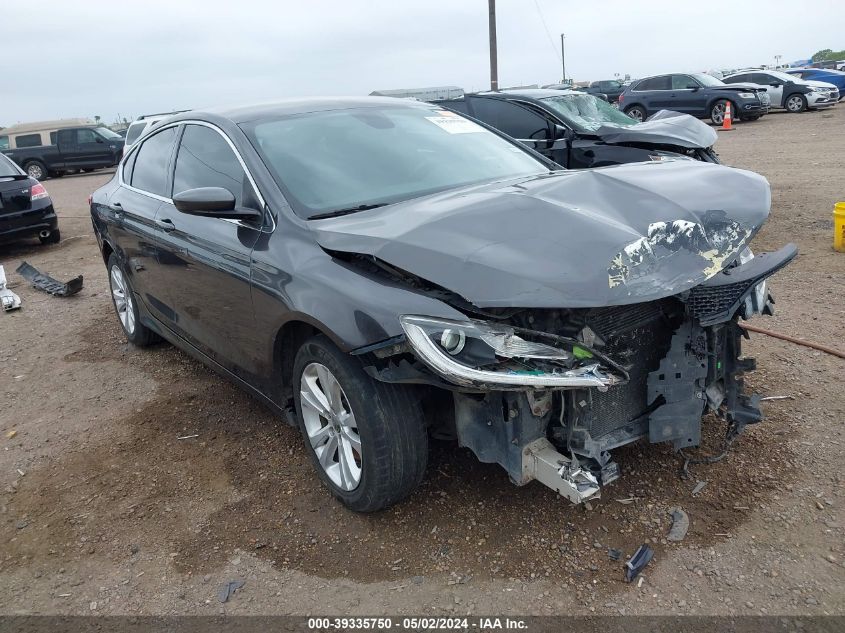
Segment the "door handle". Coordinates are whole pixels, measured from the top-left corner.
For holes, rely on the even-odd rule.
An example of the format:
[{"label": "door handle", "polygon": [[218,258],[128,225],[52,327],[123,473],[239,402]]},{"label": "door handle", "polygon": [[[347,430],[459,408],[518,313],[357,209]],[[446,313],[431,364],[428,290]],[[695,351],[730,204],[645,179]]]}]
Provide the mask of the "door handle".
[{"label": "door handle", "polygon": [[175,230],[176,228],[172,220],[168,218],[164,218],[160,219],[156,219],[156,225],[160,228],[166,232],[170,232]]},{"label": "door handle", "polygon": [[125,212],[120,202],[114,202],[110,204],[114,212],[114,214],[117,219],[121,219],[125,216]]}]

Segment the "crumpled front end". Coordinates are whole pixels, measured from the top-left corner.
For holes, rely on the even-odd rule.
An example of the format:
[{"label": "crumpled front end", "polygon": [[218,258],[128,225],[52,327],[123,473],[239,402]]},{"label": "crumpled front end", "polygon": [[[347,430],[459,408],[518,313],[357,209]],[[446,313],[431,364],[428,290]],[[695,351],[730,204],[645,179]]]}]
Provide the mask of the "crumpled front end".
[{"label": "crumpled front end", "polygon": [[531,308],[485,312],[485,319],[450,322],[413,316],[402,317],[406,339],[366,350],[372,362],[367,371],[384,381],[429,384],[450,390],[453,403],[452,431],[461,445],[471,448],[481,461],[501,464],[518,485],[536,479],[576,503],[599,495],[601,487],[618,477],[619,470],[610,453],[615,448],[645,438],[652,442],[671,442],[676,450],[700,444],[702,417],[712,411],[727,422],[731,436],[762,419],[757,396],[744,393],[743,374],[755,368],[754,360],[742,357],[741,343],[744,333],[738,322],[755,314],[772,314],[773,302],[764,280],[792,260],[798,251],[790,244],[779,251],[753,256],[747,247],[737,261],[691,289],[666,298],[618,306],[566,309]]}]

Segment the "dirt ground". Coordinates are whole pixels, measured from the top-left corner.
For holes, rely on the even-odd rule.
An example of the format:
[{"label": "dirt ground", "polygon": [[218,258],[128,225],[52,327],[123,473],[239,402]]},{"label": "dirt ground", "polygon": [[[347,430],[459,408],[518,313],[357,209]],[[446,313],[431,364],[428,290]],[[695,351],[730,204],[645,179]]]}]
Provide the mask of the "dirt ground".
[{"label": "dirt ground", "polygon": [[[845,614],[845,499],[842,473],[845,408],[842,380],[845,360],[755,334],[745,348],[761,368],[748,380],[760,394],[792,397],[765,403],[766,421],[747,430],[726,460],[712,466],[691,466],[692,479],[679,478],[680,460],[666,446],[634,445],[614,453],[624,473],[591,507],[574,507],[537,483],[515,488],[498,466],[479,464],[469,452],[435,441],[425,482],[409,500],[379,515],[355,516],[332,500],[312,472],[299,435],[242,392],[167,344],[137,351],[124,341],[110,302],[105,270],[92,234],[85,198],[111,176],[102,172],[47,181],[64,233],[61,245],[44,247],[37,243],[0,246],[0,260],[24,307],[0,319],[0,614],[126,614],[551,614]],[[773,114],[720,135],[717,149],[725,163],[763,173],[773,185],[772,217],[752,245],[756,251],[773,250],[792,240],[802,254],[770,282],[777,299],[777,315],[754,321],[761,326],[843,349],[845,255],[832,252],[832,203],[845,199],[845,104],[832,111],[799,115]],[[23,259],[61,279],[84,274],[86,287],[74,298],[57,299],[32,289],[13,271]],[[639,585],[622,583],[622,564],[608,557],[609,547],[631,554],[644,541],[657,550]],[[682,543],[666,542],[673,506],[685,508],[692,523]],[[218,602],[218,588],[231,579],[246,583],[225,605]],[[712,420],[705,433],[707,447],[715,449],[722,429]],[[697,482],[707,482],[698,495],[691,495]]]}]

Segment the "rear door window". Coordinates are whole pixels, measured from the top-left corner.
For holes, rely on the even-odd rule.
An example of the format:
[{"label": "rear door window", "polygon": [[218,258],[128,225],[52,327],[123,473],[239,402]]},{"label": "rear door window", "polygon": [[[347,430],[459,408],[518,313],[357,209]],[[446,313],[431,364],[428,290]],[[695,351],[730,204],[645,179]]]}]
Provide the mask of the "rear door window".
[{"label": "rear door window", "polygon": [[249,195],[251,189],[240,162],[225,138],[214,129],[201,125],[187,124],[180,142],[174,173],[173,191],[174,195],[190,189],[205,187],[223,187],[235,196],[236,206],[242,206],[244,202],[244,190],[247,189],[247,205],[255,207],[253,196]]},{"label": "rear door window", "polygon": [[15,137],[16,148],[37,147],[42,144],[40,134],[28,134],[26,135],[19,135]]},{"label": "rear door window", "polygon": [[671,89],[670,76],[663,76],[659,77],[655,77],[644,80],[638,84],[636,90],[638,91],[661,90],[667,90]]},{"label": "rear door window", "polygon": [[169,197],[168,184],[168,168],[176,134],[176,127],[169,127],[145,140],[135,153],[137,154],[132,171],[131,186],[140,190],[164,197]]},{"label": "rear door window", "polygon": [[540,140],[549,138],[549,123],[545,118],[523,106],[510,102],[498,99],[474,98],[472,102],[472,107],[476,117],[516,139],[529,139]]},{"label": "rear door window", "polygon": [[7,135],[4,135],[0,136],[0,150],[8,150],[10,147],[9,142],[9,138]]}]

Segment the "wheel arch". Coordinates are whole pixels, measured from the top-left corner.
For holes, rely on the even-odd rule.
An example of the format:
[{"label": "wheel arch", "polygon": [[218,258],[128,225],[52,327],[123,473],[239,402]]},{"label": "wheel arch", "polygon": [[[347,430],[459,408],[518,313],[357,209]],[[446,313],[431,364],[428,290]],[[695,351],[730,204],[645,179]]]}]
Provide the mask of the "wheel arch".
[{"label": "wheel arch", "polygon": [[278,386],[281,404],[284,404],[292,395],[292,377],[295,357],[302,344],[309,339],[318,335],[324,335],[343,351],[348,351],[342,341],[328,328],[323,324],[309,316],[301,313],[293,313],[285,322],[281,324],[273,340],[273,373],[279,380]]}]

